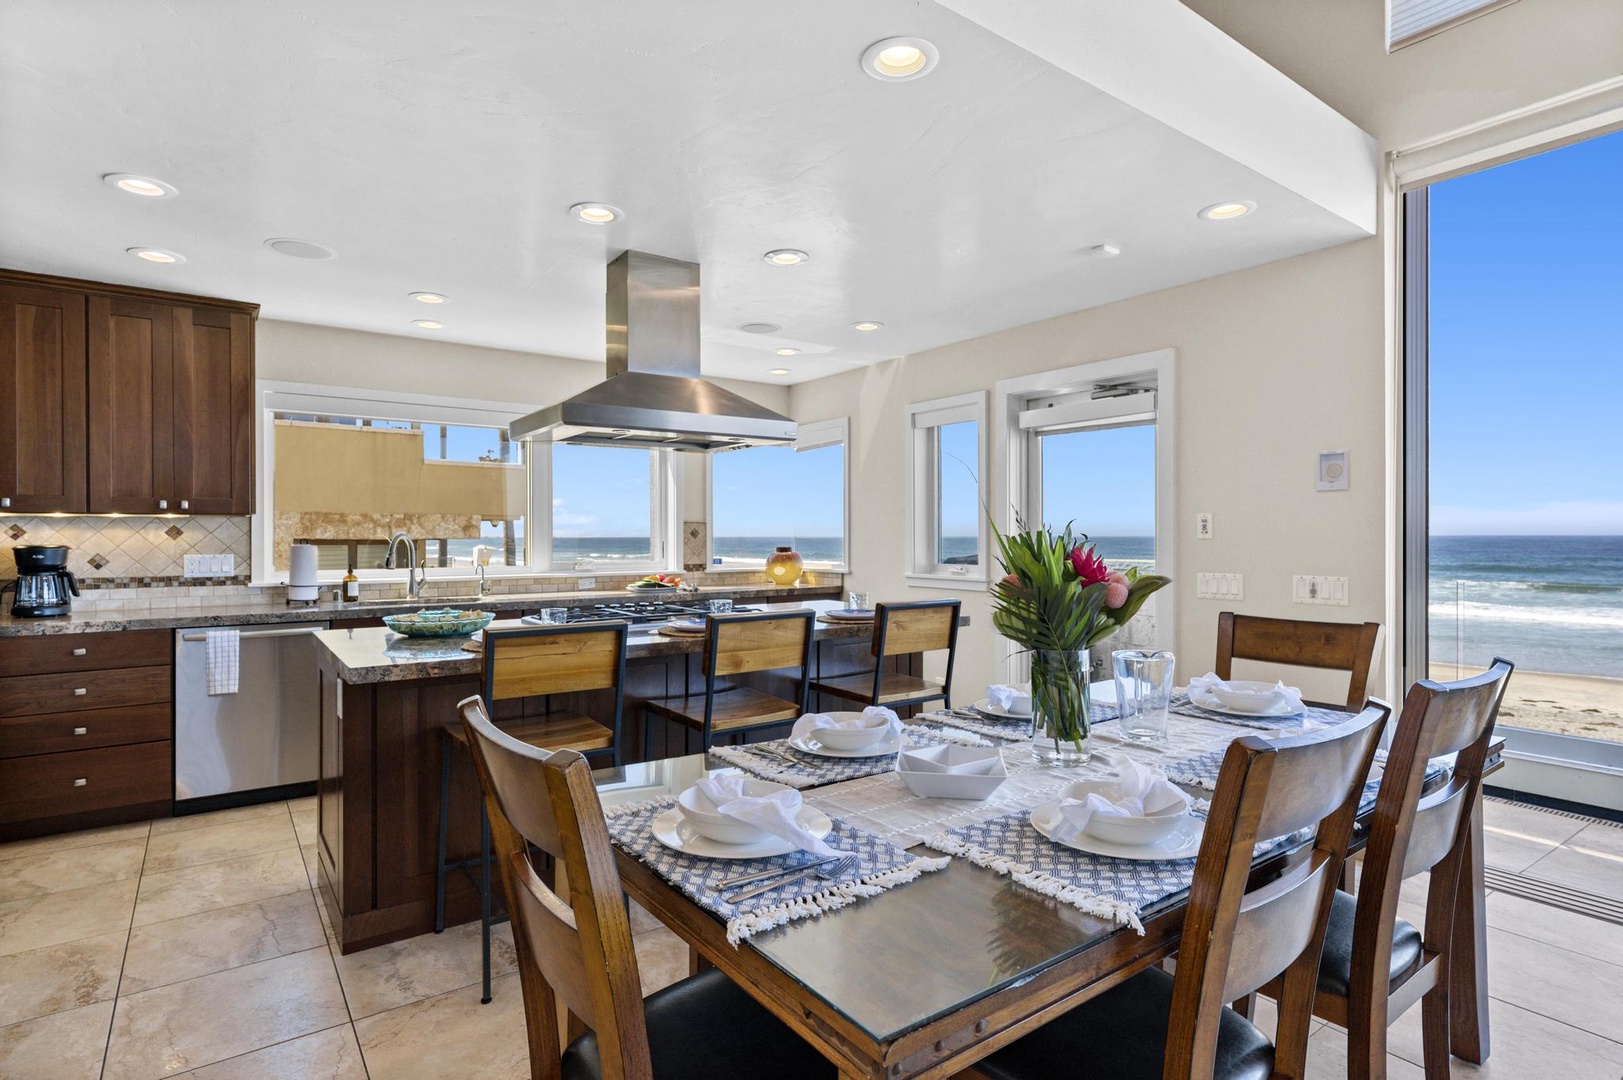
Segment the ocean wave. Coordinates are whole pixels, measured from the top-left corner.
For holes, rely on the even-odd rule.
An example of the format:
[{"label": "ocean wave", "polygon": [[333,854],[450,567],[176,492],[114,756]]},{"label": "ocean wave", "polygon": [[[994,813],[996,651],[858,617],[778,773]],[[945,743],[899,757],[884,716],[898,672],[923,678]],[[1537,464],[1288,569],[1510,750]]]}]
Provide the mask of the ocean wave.
[{"label": "ocean wave", "polygon": [[1518,623],[1545,626],[1563,626],[1588,629],[1623,629],[1623,611],[1582,610],[1487,604],[1469,601],[1459,603],[1431,603],[1428,608],[1428,614],[1434,626],[1459,619],[1468,622]]},{"label": "ocean wave", "polygon": [[1525,591],[1589,594],[1623,594],[1623,583],[1603,583],[1517,580],[1509,579],[1473,579],[1432,577],[1430,584],[1431,589],[1439,595],[1462,591],[1490,590]]}]

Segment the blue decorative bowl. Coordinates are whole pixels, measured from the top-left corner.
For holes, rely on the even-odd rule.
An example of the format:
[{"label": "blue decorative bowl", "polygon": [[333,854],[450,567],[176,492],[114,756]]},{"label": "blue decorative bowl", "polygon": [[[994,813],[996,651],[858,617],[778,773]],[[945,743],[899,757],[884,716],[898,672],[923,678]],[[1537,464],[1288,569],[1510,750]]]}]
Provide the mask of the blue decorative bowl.
[{"label": "blue decorative bowl", "polygon": [[487,626],[495,617],[493,613],[481,611],[466,611],[450,608],[438,609],[426,609],[406,614],[384,616],[383,621],[389,629],[399,634],[416,637],[449,637],[469,635]]}]

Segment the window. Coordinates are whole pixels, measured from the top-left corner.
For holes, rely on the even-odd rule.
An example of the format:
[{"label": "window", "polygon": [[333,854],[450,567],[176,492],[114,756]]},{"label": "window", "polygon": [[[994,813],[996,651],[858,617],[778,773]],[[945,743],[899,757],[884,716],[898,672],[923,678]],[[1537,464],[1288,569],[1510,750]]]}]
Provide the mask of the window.
[{"label": "window", "polygon": [[641,567],[656,565],[662,552],[660,520],[659,477],[661,457],[658,452],[626,448],[564,445],[551,446],[551,567],[558,569]]},{"label": "window", "polygon": [[847,420],[843,419],[800,425],[793,447],[753,447],[709,456],[711,504],[710,553],[712,566],[722,569],[759,567],[776,546],[791,545],[812,569],[844,570],[847,566]]},{"label": "window", "polygon": [[907,411],[910,433],[908,452],[910,564],[908,578],[916,584],[958,585],[966,581],[985,582],[987,541],[986,514],[982,483],[985,473],[984,434],[986,414],[986,394],[976,393],[910,405]]}]

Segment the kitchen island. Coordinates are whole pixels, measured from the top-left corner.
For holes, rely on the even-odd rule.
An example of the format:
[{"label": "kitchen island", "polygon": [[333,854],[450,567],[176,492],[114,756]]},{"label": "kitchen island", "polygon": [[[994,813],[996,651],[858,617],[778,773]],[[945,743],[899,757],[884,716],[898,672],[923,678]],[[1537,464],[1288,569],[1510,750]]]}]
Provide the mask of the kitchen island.
[{"label": "kitchen island", "polygon": [[[442,729],[458,721],[457,702],[481,691],[481,657],[463,647],[467,640],[407,639],[379,627],[329,630],[316,634],[321,708],[318,833],[320,892],[342,952],[347,953],[433,930]],[[630,632],[621,741],[623,762],[641,760],[645,701],[702,689],[702,637],[669,637],[644,627]],[[815,623],[814,678],[871,670],[871,625]],[[453,859],[475,856],[479,845],[478,788],[470,760],[457,753],[452,772],[450,851]],[[499,702],[492,713],[498,723],[546,715],[548,710],[608,717],[613,695],[603,692]],[[478,917],[478,893],[458,873],[447,880],[447,925]],[[739,680],[792,699],[792,681],[773,672]],[[886,660],[894,670],[921,675],[922,658],[915,654]],[[834,600],[765,605],[765,610],[836,608]],[[687,752],[677,732],[666,749],[675,756]]]}]

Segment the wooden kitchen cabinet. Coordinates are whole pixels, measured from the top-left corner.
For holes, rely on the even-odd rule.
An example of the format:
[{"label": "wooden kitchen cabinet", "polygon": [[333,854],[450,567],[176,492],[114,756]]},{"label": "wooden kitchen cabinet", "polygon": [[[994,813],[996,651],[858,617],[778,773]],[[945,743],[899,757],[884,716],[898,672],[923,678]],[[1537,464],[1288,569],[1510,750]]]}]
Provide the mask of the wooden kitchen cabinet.
[{"label": "wooden kitchen cabinet", "polygon": [[253,326],[249,316],[240,312],[192,306],[175,309],[172,434],[174,485],[184,513],[245,515],[254,512]]},{"label": "wooden kitchen cabinet", "polygon": [[170,305],[143,300],[95,296],[88,301],[88,424],[89,510],[94,513],[152,514],[177,511],[170,499],[174,483],[172,443],[174,310]]},{"label": "wooden kitchen cabinet", "polygon": [[86,512],[86,392],[85,339],[86,300],[85,295],[0,281],[0,514],[77,513]]}]

